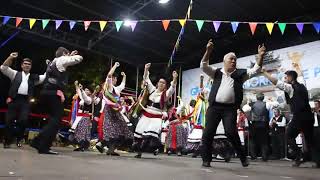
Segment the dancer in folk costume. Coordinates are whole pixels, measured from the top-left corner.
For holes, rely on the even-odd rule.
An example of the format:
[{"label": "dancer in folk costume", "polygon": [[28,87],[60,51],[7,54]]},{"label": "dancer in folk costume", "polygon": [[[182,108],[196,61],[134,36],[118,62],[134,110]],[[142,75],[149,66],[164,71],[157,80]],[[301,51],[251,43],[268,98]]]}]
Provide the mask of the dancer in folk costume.
[{"label": "dancer in folk costume", "polygon": [[187,145],[186,150],[189,153],[193,153],[192,157],[197,157],[200,153],[200,144],[202,137],[203,129],[205,126],[206,118],[205,120],[205,115],[208,105],[208,99],[209,89],[205,87],[204,88],[203,81],[204,77],[202,74],[200,77],[200,87],[201,91],[199,93],[197,97],[196,103],[191,121],[192,130],[188,137],[188,141]]},{"label": "dancer in folk costume", "polygon": [[80,101],[78,105],[76,105],[79,109],[74,109],[76,112],[76,117],[72,123],[72,125],[69,131],[71,132],[71,136],[73,136],[72,140],[78,144],[80,146],[77,148],[73,150],[76,151],[83,151],[89,147],[89,145],[91,138],[91,129],[92,105],[93,101],[91,97],[91,91],[87,88],[83,89],[82,85],[77,82],[79,81],[75,81],[75,86],[77,94],[73,97],[79,99],[80,99]]},{"label": "dancer in folk costume", "polygon": [[120,98],[120,93],[125,87],[126,76],[124,72],[121,73],[122,77],[122,81],[119,86],[115,86],[117,82],[117,77],[113,75],[115,71],[120,65],[117,61],[108,73],[104,87],[104,97],[105,103],[103,112],[104,114],[103,124],[102,128],[103,134],[101,145],[97,145],[96,147],[102,154],[104,150],[104,146],[108,146],[109,148],[106,155],[119,156],[119,154],[115,152],[115,149],[121,145],[126,144],[132,142],[133,138],[133,133],[129,129],[125,120],[120,112],[122,108],[119,102]]},{"label": "dancer in folk costume", "polygon": [[190,123],[189,119],[192,115],[192,113],[188,114],[186,106],[182,101],[180,97],[178,97],[179,101],[179,105],[177,108],[173,108],[171,112],[169,114],[169,127],[168,134],[166,140],[166,147],[168,150],[168,155],[173,154],[171,153],[176,152],[178,156],[182,156],[182,152],[186,146],[190,128]]},{"label": "dancer in folk costume", "polygon": [[148,98],[148,102],[146,107],[143,107],[143,112],[141,117],[138,123],[134,134],[135,138],[135,143],[134,147],[138,153],[135,157],[141,159],[142,151],[149,147],[153,151],[157,149],[161,146],[160,138],[161,129],[163,121],[167,116],[166,104],[168,100],[174,93],[176,88],[178,74],[174,70],[172,74],[173,80],[169,88],[166,90],[167,84],[166,79],[160,79],[157,84],[157,87],[154,86],[149,78],[149,70],[151,63],[145,64],[144,76],[144,80],[147,84],[148,91],[150,94]]}]

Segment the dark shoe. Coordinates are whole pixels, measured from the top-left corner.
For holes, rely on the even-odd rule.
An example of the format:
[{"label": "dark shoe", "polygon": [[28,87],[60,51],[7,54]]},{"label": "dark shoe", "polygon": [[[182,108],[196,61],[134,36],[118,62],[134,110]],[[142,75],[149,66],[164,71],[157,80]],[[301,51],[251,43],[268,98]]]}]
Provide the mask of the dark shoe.
[{"label": "dark shoe", "polygon": [[316,163],[313,167],[314,168],[320,168],[320,162]]},{"label": "dark shoe", "polygon": [[246,158],[242,159],[241,158],[241,163],[243,167],[248,167],[249,165],[248,159]]},{"label": "dark shoe", "polygon": [[292,167],[299,167],[303,162],[304,161],[296,160],[295,161],[292,165]]},{"label": "dark shoe", "polygon": [[38,151],[39,154],[43,154],[54,155],[58,155],[59,153],[52,150],[47,150],[49,151]]},{"label": "dark shoe", "polygon": [[181,151],[178,151],[177,154],[177,156],[182,156],[182,155]]},{"label": "dark shoe", "polygon": [[19,142],[16,143],[16,144],[18,148],[22,148],[22,144]]},{"label": "dark shoe", "polygon": [[73,150],[74,151],[79,151],[84,152],[86,150],[82,147],[80,147]]},{"label": "dark shoe", "polygon": [[172,153],[173,155],[173,152],[169,150],[167,153],[169,157]]},{"label": "dark shoe", "polygon": [[134,157],[139,159],[143,156],[141,155],[143,154],[139,153],[135,156]]},{"label": "dark shoe", "polygon": [[203,162],[202,165],[202,167],[211,167],[210,162]]},{"label": "dark shoe", "polygon": [[40,150],[40,146],[38,141],[36,140],[32,140],[32,142],[30,144],[31,147],[34,148],[39,151]]},{"label": "dark shoe", "polygon": [[197,153],[193,153],[192,156],[192,158],[197,158],[198,154]]},{"label": "dark shoe", "polygon": [[119,156],[121,155],[113,151],[107,151],[106,155],[115,156]]},{"label": "dark shoe", "polygon": [[153,154],[155,155],[153,156],[157,156],[159,154],[159,150],[157,150],[159,149],[155,150]]},{"label": "dark shoe", "polygon": [[96,149],[101,153],[104,153],[104,148],[102,146],[96,145]]}]

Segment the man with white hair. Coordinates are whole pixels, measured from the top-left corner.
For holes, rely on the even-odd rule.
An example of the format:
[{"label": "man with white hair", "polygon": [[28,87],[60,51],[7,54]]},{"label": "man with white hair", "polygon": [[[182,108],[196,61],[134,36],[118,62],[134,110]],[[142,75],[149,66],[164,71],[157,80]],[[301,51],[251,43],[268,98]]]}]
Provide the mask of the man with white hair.
[{"label": "man with white hair", "polygon": [[209,66],[209,58],[212,52],[214,46],[212,40],[209,41],[206,47],[206,51],[201,61],[200,67],[204,73],[206,73],[209,77],[213,79],[213,83],[209,97],[209,106],[206,115],[206,124],[202,138],[202,158],[203,162],[202,166],[209,167],[212,160],[212,154],[211,156],[213,138],[216,132],[217,127],[222,118],[226,134],[230,140],[240,158],[243,167],[247,167],[249,164],[246,157],[243,146],[241,144],[236,125],[237,113],[237,109],[239,109],[243,99],[243,83],[248,79],[255,75],[260,71],[266,49],[264,45],[258,47],[258,52],[257,61],[253,68],[249,69],[236,69],[237,59],[235,53],[229,53],[224,56],[224,68],[218,68]]}]

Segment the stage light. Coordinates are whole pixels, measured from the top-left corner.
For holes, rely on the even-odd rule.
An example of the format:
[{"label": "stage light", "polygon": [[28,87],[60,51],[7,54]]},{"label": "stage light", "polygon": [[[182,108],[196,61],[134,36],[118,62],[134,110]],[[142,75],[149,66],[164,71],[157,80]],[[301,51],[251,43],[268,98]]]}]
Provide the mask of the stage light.
[{"label": "stage light", "polygon": [[165,4],[169,2],[171,0],[159,0],[158,2],[161,4]]},{"label": "stage light", "polygon": [[35,103],[36,99],[35,98],[31,98],[30,101],[30,103]]}]

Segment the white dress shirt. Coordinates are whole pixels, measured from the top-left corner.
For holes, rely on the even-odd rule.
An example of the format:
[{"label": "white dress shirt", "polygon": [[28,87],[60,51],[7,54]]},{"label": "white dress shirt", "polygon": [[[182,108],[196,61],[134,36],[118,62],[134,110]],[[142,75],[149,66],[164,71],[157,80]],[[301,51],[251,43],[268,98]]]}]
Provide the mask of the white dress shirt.
[{"label": "white dress shirt", "polygon": [[[234,80],[231,76],[233,72],[230,73],[226,72],[224,68],[222,68],[221,71],[223,75],[222,76],[221,83],[217,93],[215,101],[219,103],[226,103],[230,104],[235,102],[234,84]],[[201,61],[200,66],[201,70],[214,80],[215,73],[218,68],[217,67],[209,66],[208,62]],[[253,68],[247,69],[247,74],[243,80],[244,81],[245,81],[259,73],[261,68],[258,64],[255,64]]]},{"label": "white dress shirt", "polygon": [[[286,91],[284,92],[288,93],[289,97],[292,98],[294,93],[294,90],[291,84],[286,83],[280,80],[279,79],[276,85],[276,87],[280,89],[281,90]],[[301,76],[300,75],[297,79],[297,81],[305,86],[306,86],[306,83],[303,77]]]},{"label": "white dress shirt", "polygon": [[73,56],[61,56],[57,58],[56,58],[52,61],[56,61],[56,65],[57,69],[61,72],[65,72],[67,68],[67,67],[75,65],[79,63],[83,60],[83,57],[79,55],[75,55]]},{"label": "white dress shirt", "polygon": [[319,127],[319,122],[317,113],[315,111],[314,115],[314,119],[315,119],[314,123],[314,127]]},{"label": "white dress shirt", "polygon": [[[20,85],[18,89],[18,93],[16,94],[24,95],[28,95],[28,82],[30,75],[30,73],[28,73],[28,74],[22,71],[22,80]],[[12,81],[13,81],[18,71],[14,70],[8,66],[2,65],[1,64],[0,70],[1,68],[1,72],[5,75]],[[44,75],[39,75],[39,80],[35,82],[35,85],[42,84],[46,76],[46,73],[42,74]]]}]

